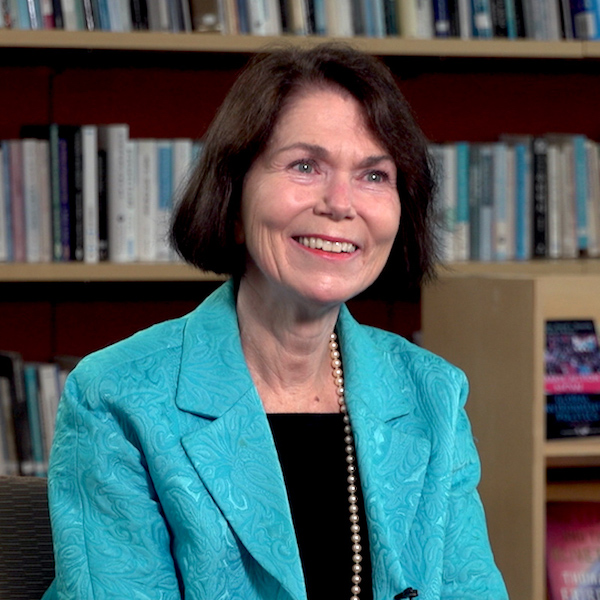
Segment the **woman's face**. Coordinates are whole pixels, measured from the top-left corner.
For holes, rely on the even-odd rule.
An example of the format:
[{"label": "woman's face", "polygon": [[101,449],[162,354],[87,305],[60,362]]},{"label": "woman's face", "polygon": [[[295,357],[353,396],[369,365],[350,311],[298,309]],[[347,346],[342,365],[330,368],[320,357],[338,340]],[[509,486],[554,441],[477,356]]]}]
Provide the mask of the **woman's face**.
[{"label": "woman's face", "polygon": [[291,100],[280,116],[267,148],[255,161],[244,180],[238,240],[246,244],[248,259],[245,279],[261,288],[261,293],[327,305],[337,305],[363,291],[376,279],[385,265],[398,230],[401,210],[396,185],[396,166],[387,152],[367,128],[360,104],[351,96],[332,89],[317,89],[300,94]]}]

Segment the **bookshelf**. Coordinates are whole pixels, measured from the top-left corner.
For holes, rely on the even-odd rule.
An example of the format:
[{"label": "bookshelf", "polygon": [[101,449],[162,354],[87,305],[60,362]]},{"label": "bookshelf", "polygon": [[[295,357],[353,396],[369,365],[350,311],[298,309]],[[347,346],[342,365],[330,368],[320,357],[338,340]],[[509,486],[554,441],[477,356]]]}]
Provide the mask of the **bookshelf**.
[{"label": "bookshelf", "polygon": [[[563,298],[565,281],[584,290],[600,279],[599,261],[541,261],[533,263],[466,264],[442,270],[439,286],[424,289],[422,314],[418,302],[399,302],[390,307],[372,298],[352,306],[359,319],[409,336],[423,324],[425,343],[468,370],[474,391],[470,409],[484,462],[483,491],[496,553],[514,600],[544,600],[544,501],[549,498],[600,496],[600,486],[574,481],[546,486],[546,469],[600,466],[600,448],[593,442],[564,443],[543,441],[540,354],[543,318],[589,301],[588,293],[568,299],[567,306],[554,305],[551,297]],[[1,30],[0,35],[0,76],[7,84],[0,99],[0,138],[18,137],[21,124],[57,122],[73,124],[127,122],[134,137],[201,137],[247,56],[270,44],[286,43],[310,45],[326,41],[326,37],[264,37],[190,33],[29,31]],[[600,42],[511,40],[439,40],[353,38],[347,42],[381,57],[392,67],[427,136],[433,141],[495,141],[501,133],[579,132],[600,140],[597,107],[600,103]],[[195,272],[182,264],[0,264],[0,346],[22,351],[28,360],[47,360],[57,353],[84,354],[158,320],[181,315],[199,302],[220,282],[214,275]],[[533,304],[540,293],[548,300],[543,305]],[[481,393],[490,386],[494,394]]]},{"label": "bookshelf", "polygon": [[[540,262],[521,264],[473,264],[441,270],[439,280],[422,291],[422,324],[424,345],[464,369],[470,379],[471,393],[468,408],[483,465],[481,493],[488,516],[490,535],[498,563],[505,576],[510,596],[515,600],[545,600],[545,505],[547,500],[566,499],[600,499],[600,480],[581,480],[582,469],[600,466],[600,438],[572,440],[545,440],[544,369],[545,320],[591,318],[600,323],[600,261],[567,261],[565,265]],[[559,470],[563,473],[559,481],[554,481],[553,473]]]}]

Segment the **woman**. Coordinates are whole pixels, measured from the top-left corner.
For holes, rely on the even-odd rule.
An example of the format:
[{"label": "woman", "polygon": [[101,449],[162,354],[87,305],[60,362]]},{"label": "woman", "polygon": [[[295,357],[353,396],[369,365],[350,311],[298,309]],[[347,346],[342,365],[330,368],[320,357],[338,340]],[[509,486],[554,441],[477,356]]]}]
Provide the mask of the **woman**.
[{"label": "woman", "polygon": [[463,407],[468,389],[462,372],[395,335],[356,324],[343,304],[375,282],[384,270],[403,286],[418,283],[430,273],[433,258],[429,217],[432,186],[425,141],[390,73],[378,60],[345,47],[327,45],[308,50],[283,49],[257,56],[235,84],[207,134],[204,152],[173,223],[173,240],[180,255],[195,266],[234,276],[188,316],[158,325],[83,360],[69,378],[60,407],[50,474],[50,496],[58,576],[48,598],[320,599],[343,598],[503,599],[507,596],[489,548],[483,512],[476,491],[480,468]]}]

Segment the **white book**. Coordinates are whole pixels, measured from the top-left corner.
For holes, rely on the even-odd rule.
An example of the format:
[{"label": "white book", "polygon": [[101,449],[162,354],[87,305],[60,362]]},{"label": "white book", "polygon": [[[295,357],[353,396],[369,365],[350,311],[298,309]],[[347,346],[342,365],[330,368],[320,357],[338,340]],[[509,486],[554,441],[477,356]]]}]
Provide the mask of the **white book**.
[{"label": "white book", "polygon": [[138,219],[138,260],[146,262],[153,262],[157,260],[157,247],[158,191],[158,170],[156,141],[149,139],[139,139],[138,144],[138,151],[137,155],[138,165],[138,192],[137,197],[138,205],[137,209]]},{"label": "white book", "polygon": [[23,165],[23,191],[25,226],[25,238],[26,262],[33,263],[40,262],[41,256],[41,243],[40,198],[38,175],[37,144],[37,139],[22,139]]},{"label": "white book", "polygon": [[456,147],[452,144],[431,144],[430,149],[436,169],[437,179],[437,192],[435,200],[436,206],[435,210],[438,227],[437,233],[438,249],[438,257],[444,263],[449,263],[456,260],[455,247],[456,207]]},{"label": "white book", "polygon": [[472,0],[457,0],[457,4],[459,19],[458,17],[459,35],[461,39],[472,39]]},{"label": "white book", "polygon": [[247,4],[249,16],[249,23],[250,31],[253,35],[272,36],[276,36],[281,35],[281,17],[278,0],[253,0]]},{"label": "white book", "polygon": [[430,39],[434,37],[434,28],[433,3],[429,0],[416,0],[417,22],[417,38],[424,39]]},{"label": "white book", "polygon": [[600,257],[600,162],[597,143],[591,140],[586,140],[586,148],[588,168],[588,212],[587,220],[588,224],[588,256],[594,258]]},{"label": "white book", "polygon": [[327,31],[327,35],[331,37],[354,37],[354,26],[352,14],[352,0],[325,0]]},{"label": "white book", "polygon": [[81,127],[82,149],[82,181],[83,215],[84,254],[83,259],[86,263],[97,263],[99,259],[99,201],[98,178],[98,138],[97,125],[85,125]]},{"label": "white book", "polygon": [[401,37],[410,38],[416,38],[420,37],[419,33],[418,14],[417,5],[420,0],[397,0],[397,8],[399,17],[400,33]]},{"label": "white book", "polygon": [[64,29],[68,31],[74,31],[78,30],[77,16],[76,7],[76,0],[61,0]]},{"label": "white book", "polygon": [[53,255],[52,222],[51,191],[50,162],[50,145],[48,140],[37,140],[38,189],[39,190],[40,232],[40,262],[51,262]]},{"label": "white book", "polygon": [[[129,0],[119,0],[120,17],[121,31],[125,32],[129,32],[133,30],[131,12]],[[113,1],[108,3],[115,2]]]},{"label": "white book", "polygon": [[5,211],[6,203],[5,192],[4,169],[4,153],[5,151],[3,146],[0,142],[0,263],[9,260],[8,235],[8,221],[6,217],[6,209]]},{"label": "white book", "polygon": [[38,377],[39,397],[40,415],[42,430],[42,438],[44,449],[45,460],[47,461],[49,457],[54,434],[56,417],[61,390],[59,379],[59,370],[57,365],[53,363],[41,363],[37,365]]},{"label": "white book", "polygon": [[128,140],[126,146],[126,160],[127,182],[127,188],[125,200],[127,207],[127,213],[129,217],[127,222],[126,239],[126,249],[128,262],[132,262],[137,260],[137,239],[138,227],[137,229],[138,216],[137,212],[138,204],[137,196],[138,190],[137,147],[137,141],[133,140]]},{"label": "white book", "polygon": [[128,196],[129,192],[127,160],[127,145],[129,138],[129,127],[125,124],[98,125],[98,145],[99,151],[106,153],[106,186],[108,222],[108,257],[111,262],[128,262],[132,259],[129,250],[129,239],[133,225],[133,214]]},{"label": "white book", "polygon": [[124,31],[123,27],[121,9],[121,0],[108,0],[107,2],[111,32],[122,32]]},{"label": "white book", "polygon": [[577,232],[576,209],[574,162],[574,151],[572,141],[565,139],[561,146],[561,158],[563,185],[563,200],[561,208],[561,226],[562,248],[562,258],[578,258]]}]

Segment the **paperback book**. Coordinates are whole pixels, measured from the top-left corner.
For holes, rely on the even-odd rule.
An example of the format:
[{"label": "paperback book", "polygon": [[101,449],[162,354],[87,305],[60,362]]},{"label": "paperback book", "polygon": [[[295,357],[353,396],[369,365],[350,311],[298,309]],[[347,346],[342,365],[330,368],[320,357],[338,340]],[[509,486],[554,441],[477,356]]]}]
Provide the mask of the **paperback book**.
[{"label": "paperback book", "polygon": [[588,600],[600,597],[600,502],[548,502],[547,509],[546,550],[548,590],[550,600]]},{"label": "paperback book", "polygon": [[554,320],[546,322],[545,381],[547,424],[547,438],[575,437],[600,435],[600,349],[593,319],[585,320]]}]

